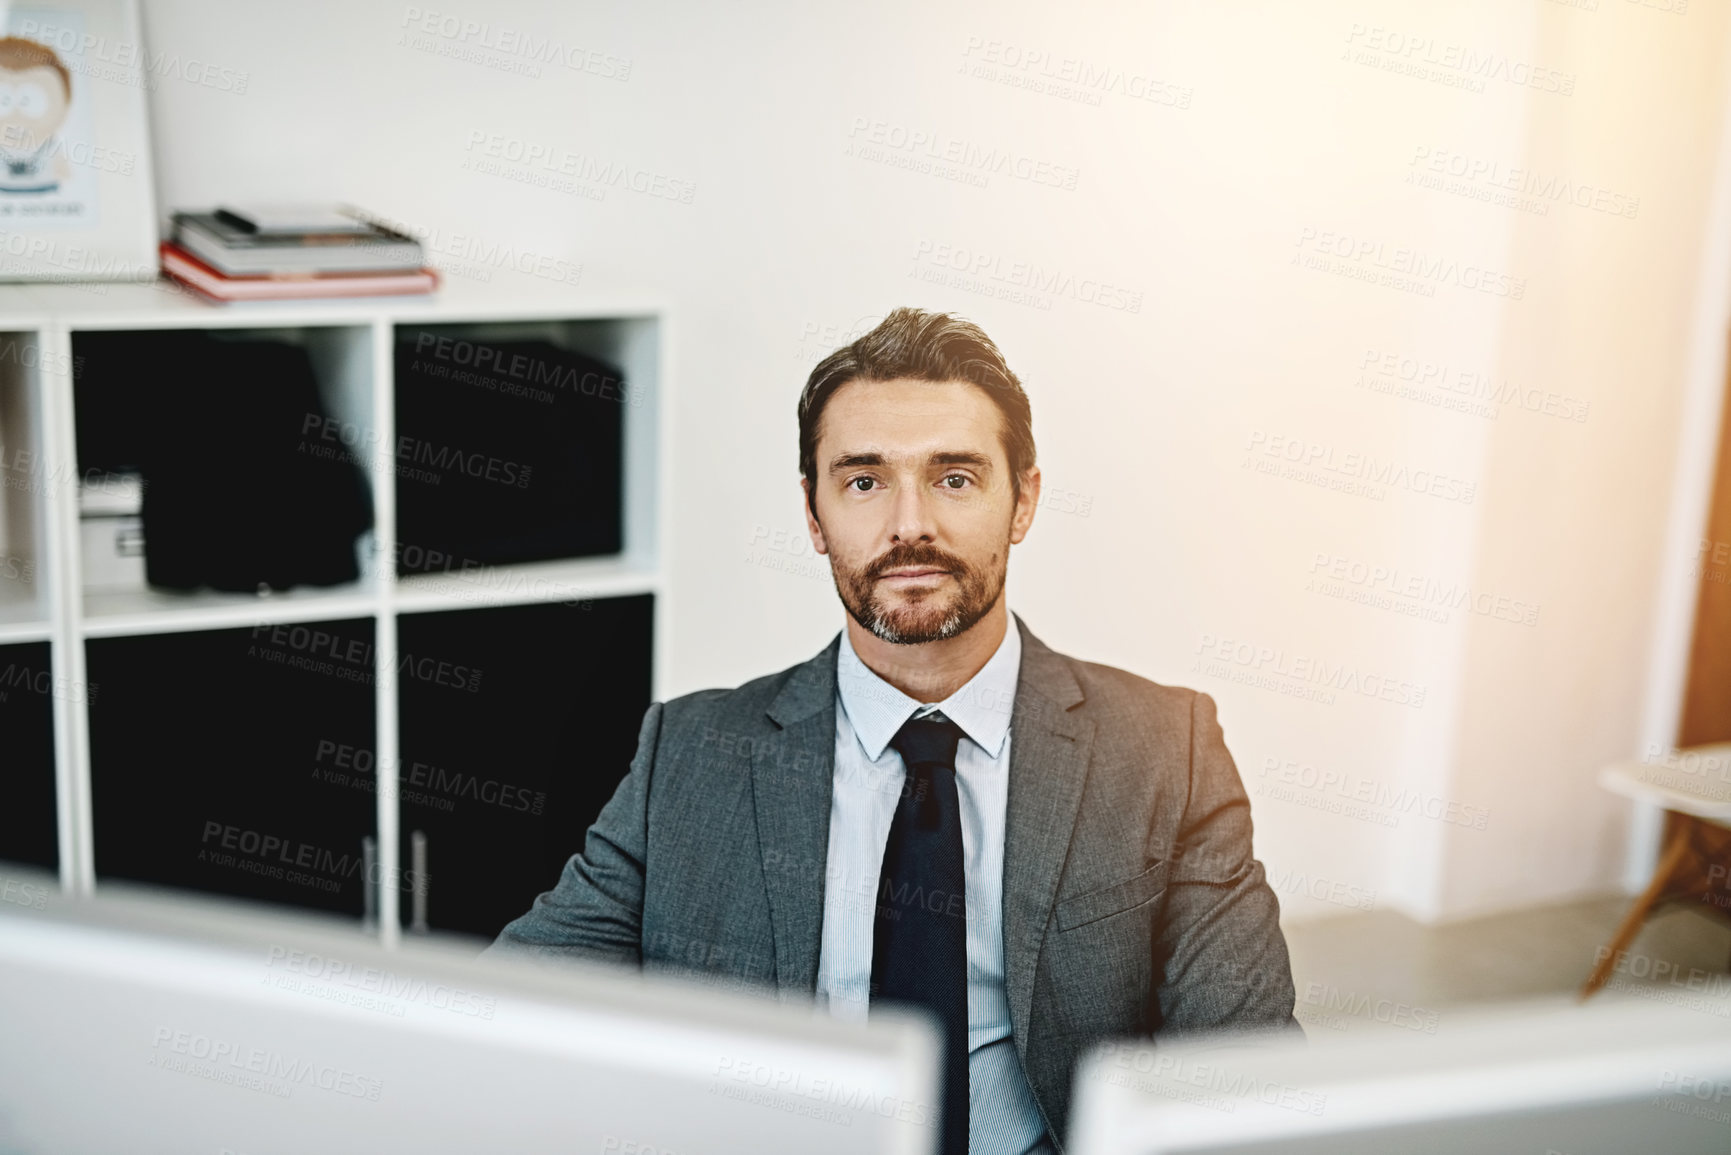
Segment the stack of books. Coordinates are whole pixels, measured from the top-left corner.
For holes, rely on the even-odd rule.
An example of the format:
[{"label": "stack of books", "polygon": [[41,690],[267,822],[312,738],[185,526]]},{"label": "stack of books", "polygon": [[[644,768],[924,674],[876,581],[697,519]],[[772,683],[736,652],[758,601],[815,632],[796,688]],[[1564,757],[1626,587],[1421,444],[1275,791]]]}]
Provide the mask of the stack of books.
[{"label": "stack of books", "polygon": [[172,239],[160,244],[163,271],[214,301],[228,301],[390,295],[429,293],[438,287],[438,273],[425,265],[422,248],[416,239],[369,219],[351,208],[264,206],[174,213]]}]

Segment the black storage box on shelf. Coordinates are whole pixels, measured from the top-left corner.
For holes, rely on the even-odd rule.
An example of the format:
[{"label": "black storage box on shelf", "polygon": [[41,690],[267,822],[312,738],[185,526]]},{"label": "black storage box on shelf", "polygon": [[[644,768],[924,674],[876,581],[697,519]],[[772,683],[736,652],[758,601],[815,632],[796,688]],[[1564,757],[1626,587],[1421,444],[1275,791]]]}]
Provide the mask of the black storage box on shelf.
[{"label": "black storage box on shelf", "polygon": [[373,524],[364,457],[321,433],[330,424],[306,348],[286,341],[226,338],[202,331],[80,332],[74,347],[80,470],[140,470],[144,484],[142,513],[147,581],[154,586],[184,590],[206,587],[232,591],[335,585],[359,579],[356,539]]},{"label": "black storage box on shelf", "polygon": [[[636,595],[565,604],[540,604],[406,614],[398,618],[400,730],[400,873],[406,884],[423,865],[428,930],[492,937],[556,882],[566,859],[583,848],[586,833],[629,769],[652,688],[653,596]],[[414,927],[413,887],[406,885],[401,908],[404,924]],[[425,836],[425,862],[415,863],[415,834]]]},{"label": "black storage box on shelf", "polygon": [[619,368],[551,341],[467,336],[452,327],[401,327],[395,351],[396,466],[398,573],[404,575],[480,564],[493,565],[618,553],[622,548],[623,411],[629,394]]},{"label": "black storage box on shelf", "polygon": [[359,916],[367,909],[369,891],[392,873],[365,851],[376,830],[377,800],[371,775],[354,773],[357,764],[370,767],[376,749],[375,622],[367,618],[92,639],[85,642],[93,694],[89,710],[91,797],[97,879],[125,879]]},{"label": "black storage box on shelf", "polygon": [[56,694],[83,699],[82,688],[55,680],[48,642],[33,642],[0,646],[0,756],[0,859],[29,864],[52,870],[58,866],[58,839],[53,729],[53,704]]}]

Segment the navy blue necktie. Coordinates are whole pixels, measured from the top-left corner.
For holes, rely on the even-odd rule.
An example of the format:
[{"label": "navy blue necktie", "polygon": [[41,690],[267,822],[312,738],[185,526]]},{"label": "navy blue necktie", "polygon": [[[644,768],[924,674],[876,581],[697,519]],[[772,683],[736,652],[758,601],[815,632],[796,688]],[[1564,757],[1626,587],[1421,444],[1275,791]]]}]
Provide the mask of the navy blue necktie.
[{"label": "navy blue necktie", "polygon": [[907,771],[886,844],[876,905],[870,991],[872,1004],[891,1001],[919,1006],[934,1015],[943,1033],[941,1151],[944,1155],[966,1155],[968,1148],[968,1031],[965,873],[955,758],[962,730],[947,719],[910,718],[890,742],[902,757]]}]

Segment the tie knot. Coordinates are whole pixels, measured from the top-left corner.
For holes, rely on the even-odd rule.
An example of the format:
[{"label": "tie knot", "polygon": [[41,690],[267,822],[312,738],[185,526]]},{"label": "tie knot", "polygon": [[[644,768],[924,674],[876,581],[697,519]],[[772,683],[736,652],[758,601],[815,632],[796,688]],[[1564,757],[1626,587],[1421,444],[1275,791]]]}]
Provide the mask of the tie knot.
[{"label": "tie knot", "polygon": [[918,767],[942,766],[954,771],[957,748],[964,731],[953,722],[943,717],[922,717],[907,720],[889,743],[901,756],[910,771]]}]

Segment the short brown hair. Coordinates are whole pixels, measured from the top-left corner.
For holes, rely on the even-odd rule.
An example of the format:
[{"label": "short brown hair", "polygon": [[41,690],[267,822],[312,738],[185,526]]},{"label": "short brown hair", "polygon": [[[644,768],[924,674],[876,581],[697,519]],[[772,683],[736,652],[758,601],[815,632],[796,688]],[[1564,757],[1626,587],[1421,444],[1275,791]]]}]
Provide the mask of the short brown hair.
[{"label": "short brown hair", "polygon": [[893,309],[873,330],[826,356],[812,371],[798,401],[800,472],[808,483],[808,502],[814,517],[817,470],[815,456],[820,421],[826,404],[841,387],[855,380],[884,381],[904,378],[937,382],[963,381],[983,388],[1003,415],[1002,439],[1009,462],[1013,492],[1019,496],[1021,475],[1036,463],[1029,399],[994,342],[975,324],[947,313],[934,313],[909,307]]},{"label": "short brown hair", "polygon": [[70,97],[70,73],[53,49],[39,42],[19,37],[0,37],[0,69],[19,71],[45,66],[54,70],[61,80],[65,94]]}]

